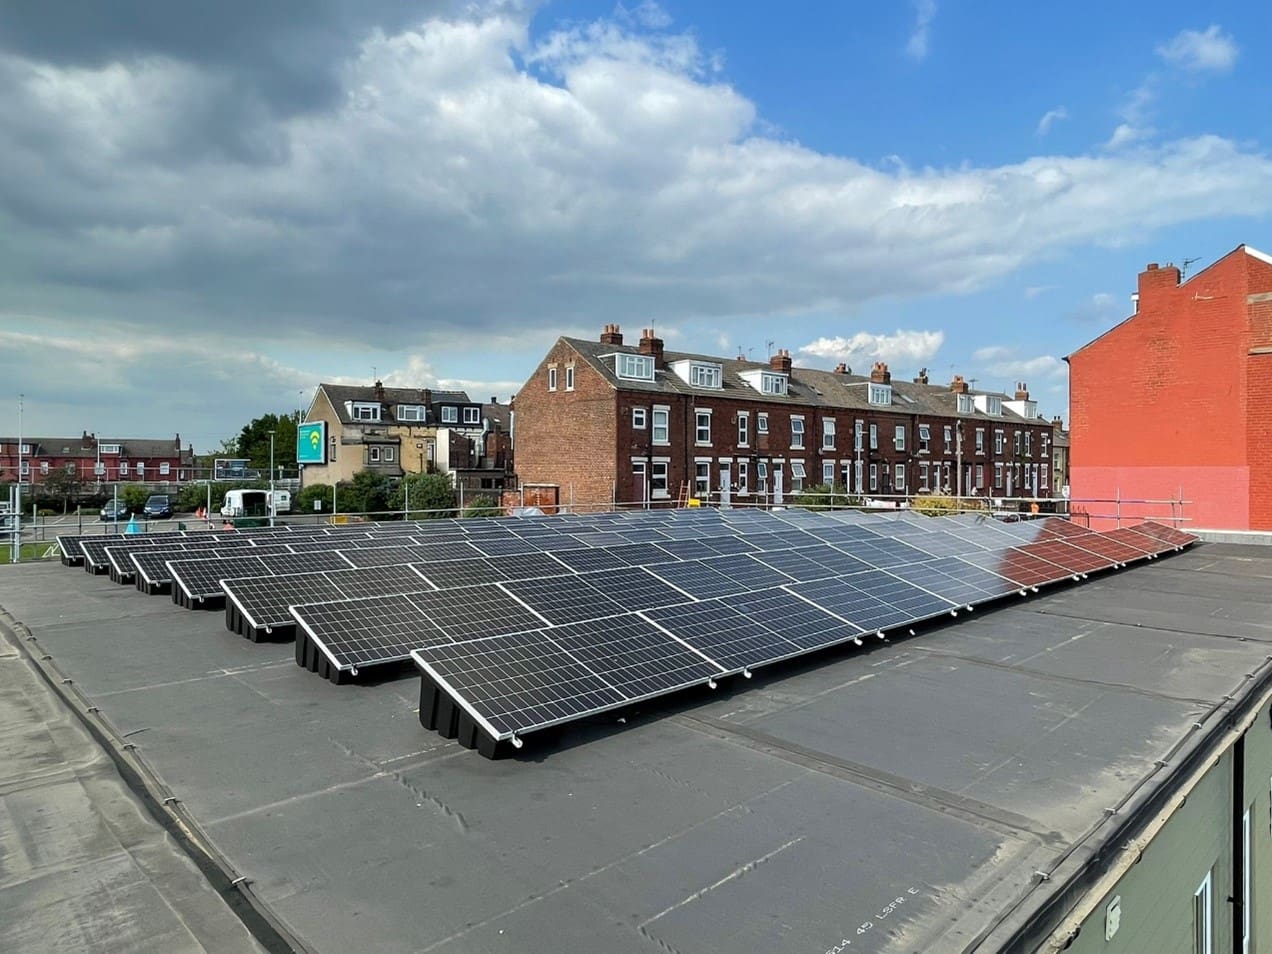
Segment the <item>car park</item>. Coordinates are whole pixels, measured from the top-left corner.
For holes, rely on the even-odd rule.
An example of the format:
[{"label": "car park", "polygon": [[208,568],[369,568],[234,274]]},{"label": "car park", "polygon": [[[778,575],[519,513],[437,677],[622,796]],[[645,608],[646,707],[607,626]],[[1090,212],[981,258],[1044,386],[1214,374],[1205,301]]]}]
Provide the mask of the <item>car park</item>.
[{"label": "car park", "polygon": [[159,495],[152,495],[147,499],[141,514],[148,519],[170,519],[174,514],[171,497],[165,494]]}]

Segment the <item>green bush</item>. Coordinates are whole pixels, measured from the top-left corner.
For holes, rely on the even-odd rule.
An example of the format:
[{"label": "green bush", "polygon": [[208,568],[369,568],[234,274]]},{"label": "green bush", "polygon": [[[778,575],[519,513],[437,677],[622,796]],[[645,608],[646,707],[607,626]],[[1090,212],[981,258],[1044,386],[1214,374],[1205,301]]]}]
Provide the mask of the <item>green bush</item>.
[{"label": "green bush", "polygon": [[412,474],[403,478],[390,497],[389,506],[396,510],[403,510],[407,504],[407,495],[409,490],[410,519],[450,517],[455,515],[456,496],[449,477],[441,474]]},{"label": "green bush", "polygon": [[[333,486],[325,484],[318,483],[303,487],[297,496],[293,509],[298,513],[311,513],[318,512],[331,514],[333,504]],[[315,501],[320,502],[320,509],[315,511]]]},{"label": "green bush", "polygon": [[462,517],[467,518],[496,517],[504,515],[504,511],[495,498],[487,495],[481,495],[468,502],[462,512]]},{"label": "green bush", "polygon": [[805,487],[801,492],[792,495],[789,501],[791,506],[816,511],[860,507],[863,503],[861,497],[849,495],[843,485],[819,484]]},{"label": "green bush", "polygon": [[119,499],[134,513],[140,513],[150,495],[150,491],[145,487],[134,484],[129,484],[119,488]]}]

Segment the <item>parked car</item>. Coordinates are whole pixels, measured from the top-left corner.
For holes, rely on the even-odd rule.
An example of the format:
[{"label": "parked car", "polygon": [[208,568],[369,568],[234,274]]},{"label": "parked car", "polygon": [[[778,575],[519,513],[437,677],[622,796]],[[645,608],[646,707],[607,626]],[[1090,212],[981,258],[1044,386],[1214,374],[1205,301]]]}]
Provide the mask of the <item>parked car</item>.
[{"label": "parked car", "polygon": [[149,519],[167,519],[172,517],[174,512],[170,495],[151,495],[147,500],[143,508],[142,515]]},{"label": "parked car", "polygon": [[130,508],[121,500],[113,500],[108,502],[101,508],[100,517],[102,521],[118,521],[130,518]]}]

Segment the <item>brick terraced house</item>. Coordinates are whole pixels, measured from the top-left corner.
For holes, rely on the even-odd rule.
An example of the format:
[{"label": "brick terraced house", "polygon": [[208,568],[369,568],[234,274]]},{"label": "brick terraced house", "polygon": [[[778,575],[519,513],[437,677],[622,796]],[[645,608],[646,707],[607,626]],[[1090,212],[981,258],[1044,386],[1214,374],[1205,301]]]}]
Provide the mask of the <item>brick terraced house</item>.
[{"label": "brick terraced house", "polygon": [[22,437],[21,446],[16,438],[0,437],[0,480],[16,482],[20,467],[22,483],[40,485],[53,473],[67,472],[83,483],[129,481],[156,483],[180,482],[194,478],[195,459],[192,446],[182,447],[180,435],[171,439],[99,438],[85,431],[80,437]]},{"label": "brick terraced house", "polygon": [[1115,522],[1108,516],[1120,511],[1122,518],[1171,515],[1164,504],[1137,504],[1124,501],[1185,499],[1184,515],[1198,528],[1272,531],[1272,256],[1243,245],[1182,282],[1179,268],[1150,264],[1138,276],[1135,314],[1069,356],[1072,498],[1088,500],[1096,530]]},{"label": "brick terraced house", "polygon": [[673,503],[683,494],[742,503],[775,504],[808,486],[830,483],[856,494],[885,496],[947,491],[994,497],[1051,496],[1051,422],[1041,418],[1023,383],[1012,395],[973,391],[960,375],[949,386],[930,385],[925,372],[912,382],[893,381],[886,364],[876,363],[868,376],[854,375],[842,364],[832,372],[794,367],[788,351],[779,351],[766,363],[666,351],[662,340],[646,329],[637,345],[627,345],[618,326],[610,324],[596,341],[560,337],[516,397],[517,470],[523,485],[556,485],[562,502],[581,506]]}]

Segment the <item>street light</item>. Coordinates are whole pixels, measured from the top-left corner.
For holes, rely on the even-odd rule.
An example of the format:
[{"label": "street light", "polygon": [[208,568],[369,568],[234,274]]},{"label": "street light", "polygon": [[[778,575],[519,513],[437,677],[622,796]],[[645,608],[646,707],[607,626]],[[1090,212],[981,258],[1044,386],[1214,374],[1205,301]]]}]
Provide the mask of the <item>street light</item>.
[{"label": "street light", "polygon": [[269,525],[273,528],[275,519],[276,500],[275,493],[275,472],[274,465],[275,443],[275,430],[270,430],[270,478],[269,501]]}]

